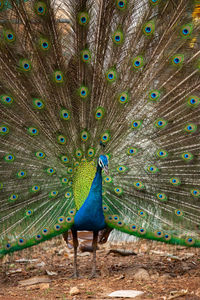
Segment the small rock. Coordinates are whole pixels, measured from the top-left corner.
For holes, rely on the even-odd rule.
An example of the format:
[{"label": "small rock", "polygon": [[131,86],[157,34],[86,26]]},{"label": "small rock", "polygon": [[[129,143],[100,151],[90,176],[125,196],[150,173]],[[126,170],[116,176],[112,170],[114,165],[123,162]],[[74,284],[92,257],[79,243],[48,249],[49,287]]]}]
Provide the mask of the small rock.
[{"label": "small rock", "polygon": [[37,264],[36,263],[36,267],[44,267],[45,265],[45,263],[43,261]]},{"label": "small rock", "polygon": [[57,276],[59,274],[56,272],[46,270],[47,275],[52,276]]},{"label": "small rock", "polygon": [[76,287],[72,287],[69,292],[70,295],[72,296],[80,294],[80,290]]},{"label": "small rock", "polygon": [[65,249],[60,249],[57,254],[59,256],[61,256],[65,251]]},{"label": "small rock", "polygon": [[125,278],[125,275],[123,274],[115,278],[115,280],[121,280]]},{"label": "small rock", "polygon": [[145,293],[141,291],[127,290],[120,290],[113,292],[107,296],[112,297],[128,298],[134,298],[140,296],[144,294]]},{"label": "small rock", "polygon": [[149,280],[150,278],[149,274],[145,269],[141,268],[139,269],[138,269],[134,275],[134,279],[137,280]]}]

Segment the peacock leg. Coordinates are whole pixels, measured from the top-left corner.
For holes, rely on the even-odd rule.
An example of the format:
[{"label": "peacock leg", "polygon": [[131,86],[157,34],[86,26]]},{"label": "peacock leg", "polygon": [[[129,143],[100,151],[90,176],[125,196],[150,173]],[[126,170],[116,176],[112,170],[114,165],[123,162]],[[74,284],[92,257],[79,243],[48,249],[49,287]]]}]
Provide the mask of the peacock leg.
[{"label": "peacock leg", "polygon": [[68,245],[68,231],[67,231],[63,233],[63,237],[67,245]]},{"label": "peacock leg", "polygon": [[74,255],[74,272],[72,277],[77,278],[79,277],[77,267],[77,252],[78,244],[77,231],[75,230],[71,230],[72,232],[73,239]]},{"label": "peacock leg", "polygon": [[93,256],[92,269],[91,276],[90,274],[90,279],[96,277],[96,253],[97,247],[98,235],[98,231],[93,231],[93,240],[92,244],[93,248]]}]

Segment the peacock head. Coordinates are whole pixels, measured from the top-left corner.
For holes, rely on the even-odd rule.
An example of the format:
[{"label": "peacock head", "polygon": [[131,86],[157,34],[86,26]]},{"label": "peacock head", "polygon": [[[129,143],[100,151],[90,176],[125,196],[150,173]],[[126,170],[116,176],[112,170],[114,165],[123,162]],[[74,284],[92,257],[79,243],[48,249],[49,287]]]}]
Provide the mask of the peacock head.
[{"label": "peacock head", "polygon": [[104,155],[100,155],[99,159],[98,160],[98,164],[102,170],[104,170],[107,175],[108,173],[108,160],[106,156]]}]

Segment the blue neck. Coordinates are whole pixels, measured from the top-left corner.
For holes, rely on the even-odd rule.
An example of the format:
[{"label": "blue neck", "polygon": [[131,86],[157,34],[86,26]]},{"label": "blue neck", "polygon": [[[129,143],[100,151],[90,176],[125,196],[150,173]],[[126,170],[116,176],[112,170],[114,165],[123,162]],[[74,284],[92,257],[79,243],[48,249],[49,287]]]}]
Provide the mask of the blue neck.
[{"label": "blue neck", "polygon": [[84,203],[76,214],[75,216],[74,229],[78,230],[82,230],[97,231],[102,229],[105,228],[105,224],[102,206],[102,170],[98,164],[96,174],[94,179],[88,196]]},{"label": "blue neck", "polygon": [[[98,204],[101,204],[101,208],[102,207],[102,170],[98,164],[96,173],[91,187],[90,192],[89,194],[93,192],[97,193],[101,196],[98,199],[101,203]],[[86,201],[89,200],[87,197]]]}]

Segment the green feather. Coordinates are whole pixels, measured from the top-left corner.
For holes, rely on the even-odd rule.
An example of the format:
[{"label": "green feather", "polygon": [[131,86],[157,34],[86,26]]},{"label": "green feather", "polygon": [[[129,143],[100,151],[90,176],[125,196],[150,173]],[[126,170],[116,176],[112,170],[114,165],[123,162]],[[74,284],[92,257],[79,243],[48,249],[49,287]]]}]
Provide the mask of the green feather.
[{"label": "green feather", "polygon": [[76,205],[77,211],[82,206],[88,195],[96,172],[96,168],[93,161],[89,162],[81,162],[79,166],[76,169],[73,178],[73,188],[74,200]]}]

